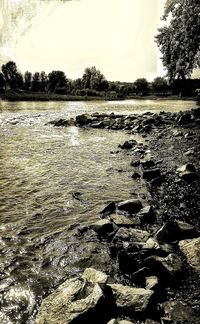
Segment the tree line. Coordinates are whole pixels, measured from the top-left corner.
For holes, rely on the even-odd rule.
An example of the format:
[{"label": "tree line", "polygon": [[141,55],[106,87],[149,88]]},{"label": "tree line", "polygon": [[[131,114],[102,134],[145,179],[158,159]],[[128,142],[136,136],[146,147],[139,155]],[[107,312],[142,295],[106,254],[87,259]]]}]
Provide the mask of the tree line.
[{"label": "tree line", "polygon": [[184,80],[177,79],[170,83],[163,77],[156,77],[152,82],[148,82],[145,78],[139,78],[134,82],[121,82],[107,81],[104,75],[95,67],[86,68],[82,77],[75,80],[68,79],[63,71],[52,71],[47,75],[44,71],[32,73],[27,71],[23,74],[18,71],[16,63],[12,61],[10,61],[2,65],[0,76],[0,88],[1,92],[11,90],[21,93],[27,92],[44,93],[54,93],[64,95],[68,94],[78,96],[104,96],[107,94],[119,98],[123,98],[132,95],[140,95],[157,94],[155,95],[177,94],[181,91],[188,95],[194,94],[194,90],[200,87],[200,80]]}]

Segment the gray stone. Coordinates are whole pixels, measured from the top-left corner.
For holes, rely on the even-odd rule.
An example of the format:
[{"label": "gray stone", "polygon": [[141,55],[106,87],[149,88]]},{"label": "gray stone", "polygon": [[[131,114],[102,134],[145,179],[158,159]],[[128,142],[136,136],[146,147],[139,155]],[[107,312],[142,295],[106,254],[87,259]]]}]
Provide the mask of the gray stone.
[{"label": "gray stone", "polygon": [[147,319],[145,322],[145,324],[160,324],[160,322],[155,321],[151,319]]},{"label": "gray stone", "polygon": [[36,317],[35,324],[46,324],[44,323],[53,324],[57,323],[62,324],[67,324],[73,322],[71,321],[80,320],[81,316],[84,316],[86,323],[87,321],[87,313],[92,310],[96,308],[104,298],[102,290],[98,284],[86,283],[84,279],[74,278],[66,281],[53,292],[53,293],[43,300],[39,311]]},{"label": "gray stone", "polygon": [[101,284],[106,284],[106,283],[108,279],[108,277],[104,272],[96,270],[97,269],[91,268],[86,268],[82,276],[83,279],[89,282],[91,282]]},{"label": "gray stone", "polygon": [[122,241],[135,242],[145,243],[148,239],[150,236],[150,235],[147,231],[137,230],[139,229],[125,228],[120,228],[115,235],[113,239],[113,241],[118,241],[118,242]]},{"label": "gray stone", "polygon": [[115,202],[111,202],[107,204],[100,212],[102,214],[109,214],[115,212],[116,208]]},{"label": "gray stone", "polygon": [[155,276],[149,276],[151,277],[146,277],[146,289],[154,290],[154,291],[158,288],[159,284],[158,278]]},{"label": "gray stone", "polygon": [[166,257],[152,256],[146,259],[146,263],[155,273],[158,277],[161,277],[166,279],[170,277],[172,279],[173,277],[177,277],[182,271],[183,269],[183,265],[181,259],[175,254],[171,253]]},{"label": "gray stone", "polygon": [[170,320],[175,321],[179,323],[182,323],[186,321],[188,324],[191,323],[199,323],[199,317],[198,315],[192,307],[181,301],[168,301],[163,304],[163,305],[165,316]]},{"label": "gray stone", "polygon": [[199,271],[200,271],[200,236],[199,238],[193,239],[183,240],[179,242],[179,247],[182,252],[186,257],[189,264],[194,268]]},{"label": "gray stone", "polygon": [[118,308],[125,310],[130,310],[130,309],[135,312],[145,312],[149,306],[150,300],[154,293],[150,290],[148,290],[141,288],[133,288],[128,286],[124,286],[120,284],[110,284],[109,286],[111,287],[115,301],[116,304]]},{"label": "gray stone", "polygon": [[196,237],[198,234],[197,230],[194,227],[194,226],[188,223],[180,221],[169,221],[163,225],[155,235],[155,239],[159,241],[160,242],[169,242],[178,241],[184,239]]},{"label": "gray stone", "polygon": [[142,223],[149,223],[153,222],[155,218],[155,214],[153,209],[152,206],[148,205],[144,207],[139,211],[138,216],[140,219]]},{"label": "gray stone", "polygon": [[107,234],[112,232],[113,230],[113,225],[109,220],[105,219],[102,219],[90,225],[90,228],[95,231],[98,235],[102,236],[106,236]]},{"label": "gray stone", "polygon": [[93,118],[89,115],[87,114],[84,114],[76,116],[76,120],[77,124],[80,124],[78,125],[83,126],[91,122]]},{"label": "gray stone", "polygon": [[190,163],[183,165],[177,169],[177,173],[179,174],[179,177],[186,181],[192,181],[196,180],[198,176],[196,172],[196,169],[194,165]]},{"label": "gray stone", "polygon": [[119,203],[118,204],[118,209],[124,211],[131,213],[138,213],[142,208],[142,204],[140,200],[136,199],[128,199],[130,200],[123,201]]},{"label": "gray stone", "polygon": [[161,173],[160,174],[160,170],[159,168],[155,168],[153,169],[145,170],[143,173],[143,179],[147,180],[148,181],[152,180],[156,178],[160,177]]},{"label": "gray stone", "polygon": [[127,217],[123,215],[120,215],[116,214],[111,217],[112,221],[118,226],[121,227],[129,227],[134,226],[137,222],[134,220]]}]

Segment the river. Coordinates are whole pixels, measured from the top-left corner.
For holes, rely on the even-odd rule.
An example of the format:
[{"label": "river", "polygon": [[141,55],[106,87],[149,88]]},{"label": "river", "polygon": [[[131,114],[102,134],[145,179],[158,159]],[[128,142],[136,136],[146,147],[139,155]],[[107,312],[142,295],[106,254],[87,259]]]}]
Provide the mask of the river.
[{"label": "river", "polygon": [[[12,102],[0,101],[0,248],[0,298],[1,302],[0,317],[0,323],[33,323],[36,309],[44,294],[48,293],[65,278],[81,270],[77,267],[70,266],[67,257],[63,264],[62,257],[67,255],[72,229],[79,225],[86,225],[99,219],[99,211],[106,202],[113,200],[121,200],[130,198],[132,192],[140,192],[141,196],[145,193],[145,189],[138,186],[129,175],[131,171],[130,162],[130,157],[122,152],[117,153],[119,144],[131,137],[125,132],[96,129],[79,129],[75,127],[63,128],[57,128],[47,125],[48,121],[58,118],[69,118],[85,112],[113,112],[123,114],[166,111],[176,111],[194,108],[196,104],[192,101],[144,100],[124,100],[126,101],[96,102]],[[141,137],[130,136],[140,141],[145,141]],[[72,260],[76,256],[71,255]]]}]

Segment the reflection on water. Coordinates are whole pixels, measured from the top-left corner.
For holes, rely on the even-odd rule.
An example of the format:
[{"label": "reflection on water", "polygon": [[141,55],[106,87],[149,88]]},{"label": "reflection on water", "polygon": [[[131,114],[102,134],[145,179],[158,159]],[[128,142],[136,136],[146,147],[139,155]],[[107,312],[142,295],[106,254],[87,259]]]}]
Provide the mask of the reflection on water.
[{"label": "reflection on water", "polygon": [[[83,112],[109,112],[126,113],[167,110],[183,110],[194,107],[195,103],[187,101],[136,101],[132,100],[119,102],[50,102],[35,103],[31,102],[0,102],[0,221],[0,249],[1,253],[0,272],[0,296],[1,300],[0,323],[32,323],[36,303],[41,301],[43,295],[48,292],[66,277],[81,270],[77,267],[71,266],[73,258],[78,258],[74,251],[71,255],[69,251],[72,238],[72,233],[77,224],[87,224],[98,219],[98,211],[108,200],[122,200],[130,197],[130,192],[145,192],[145,189],[141,187],[130,178],[130,158],[122,152],[113,154],[109,152],[118,150],[118,144],[131,137],[123,132],[88,129],[79,129],[75,127],[63,128],[54,128],[45,124],[49,121],[58,117],[72,117]],[[75,199],[77,191],[82,199]],[[138,136],[137,140],[142,141]]]}]

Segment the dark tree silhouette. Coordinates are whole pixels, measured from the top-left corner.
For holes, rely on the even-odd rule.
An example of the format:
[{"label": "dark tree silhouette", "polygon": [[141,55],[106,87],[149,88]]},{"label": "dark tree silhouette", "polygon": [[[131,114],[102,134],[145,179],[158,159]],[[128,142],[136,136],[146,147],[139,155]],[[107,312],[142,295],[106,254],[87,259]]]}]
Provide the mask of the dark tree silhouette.
[{"label": "dark tree silhouette", "polygon": [[35,72],[33,75],[32,80],[32,85],[31,90],[35,92],[41,91],[40,90],[40,85],[41,87],[40,78],[40,74],[39,72]]},{"label": "dark tree silhouette", "polygon": [[5,83],[6,85],[5,79],[3,73],[0,72],[0,88],[5,88]]},{"label": "dark tree silhouette", "polygon": [[67,79],[65,73],[62,71],[53,71],[48,75],[49,83],[49,88],[51,92],[55,92],[56,88],[65,88],[67,85]]},{"label": "dark tree silhouette", "polygon": [[10,61],[5,64],[2,65],[2,71],[6,82],[10,87],[11,89],[15,89],[16,85],[16,81],[17,69],[16,63],[12,61]]},{"label": "dark tree silhouette", "polygon": [[32,79],[32,73],[27,71],[26,71],[24,75],[24,88],[25,90],[29,90],[31,89]]},{"label": "dark tree silhouette", "polygon": [[149,90],[148,81],[144,78],[138,78],[134,83],[134,84],[136,88],[136,93],[139,94],[139,93],[144,94]]}]

